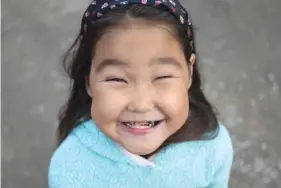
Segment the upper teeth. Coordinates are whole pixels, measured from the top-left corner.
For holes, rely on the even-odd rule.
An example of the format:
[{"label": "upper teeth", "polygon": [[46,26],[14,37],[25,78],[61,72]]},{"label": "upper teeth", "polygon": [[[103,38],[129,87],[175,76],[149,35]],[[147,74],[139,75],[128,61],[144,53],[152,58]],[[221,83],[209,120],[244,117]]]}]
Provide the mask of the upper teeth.
[{"label": "upper teeth", "polygon": [[148,127],[152,127],[155,123],[157,121],[148,121],[143,123],[142,121],[141,123],[135,122],[124,122],[124,124],[130,127],[139,128],[144,128],[148,126]]}]

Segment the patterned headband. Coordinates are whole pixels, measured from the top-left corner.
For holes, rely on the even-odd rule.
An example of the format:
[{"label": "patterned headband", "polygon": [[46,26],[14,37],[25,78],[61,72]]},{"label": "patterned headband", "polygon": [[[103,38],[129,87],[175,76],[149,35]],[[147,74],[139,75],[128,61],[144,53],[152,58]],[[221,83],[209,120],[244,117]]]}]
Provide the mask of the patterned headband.
[{"label": "patterned headband", "polygon": [[81,32],[86,33],[89,24],[93,23],[97,20],[101,18],[107,11],[113,9],[118,6],[121,6],[135,4],[141,4],[150,6],[155,7],[161,6],[166,8],[178,19],[181,24],[185,26],[186,30],[186,33],[189,40],[189,44],[193,54],[194,52],[195,54],[194,43],[193,32],[191,19],[190,18],[186,10],[185,9],[178,0],[94,0],[89,6],[85,12],[82,21],[82,28]]}]

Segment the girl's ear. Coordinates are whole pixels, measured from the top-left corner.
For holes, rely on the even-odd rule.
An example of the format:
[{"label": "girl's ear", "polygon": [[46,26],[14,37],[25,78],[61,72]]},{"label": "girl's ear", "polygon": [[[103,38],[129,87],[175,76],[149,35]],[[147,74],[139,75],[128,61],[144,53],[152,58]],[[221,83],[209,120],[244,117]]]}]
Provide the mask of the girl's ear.
[{"label": "girl's ear", "polygon": [[193,72],[193,65],[195,64],[196,60],[196,55],[193,53],[192,53],[189,60],[190,64],[191,72],[191,76]]},{"label": "girl's ear", "polygon": [[92,94],[90,85],[89,81],[86,81],[86,89],[89,96],[92,97]]},{"label": "girl's ear", "polygon": [[196,60],[196,56],[193,52],[190,57],[190,61],[193,65],[194,64]]},{"label": "girl's ear", "polygon": [[190,64],[189,66],[190,74],[189,85],[188,87],[189,89],[192,83],[193,68],[193,67],[196,62],[196,55],[193,53],[192,53],[189,60]]}]

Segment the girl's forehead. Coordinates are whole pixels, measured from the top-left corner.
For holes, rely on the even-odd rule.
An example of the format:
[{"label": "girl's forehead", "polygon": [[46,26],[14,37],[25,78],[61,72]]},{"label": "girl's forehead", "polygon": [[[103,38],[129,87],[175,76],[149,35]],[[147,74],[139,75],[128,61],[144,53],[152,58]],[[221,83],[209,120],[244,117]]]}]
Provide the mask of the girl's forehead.
[{"label": "girl's forehead", "polygon": [[95,49],[95,55],[97,59],[104,58],[134,57],[134,59],[137,55],[141,59],[149,56],[153,57],[172,56],[184,56],[181,45],[176,38],[171,31],[163,26],[152,26],[148,27],[140,26],[133,26],[129,28],[116,28],[109,31],[104,34],[98,42]]},{"label": "girl's forehead", "polygon": [[108,29],[102,36],[103,41],[108,41],[112,42],[124,40],[127,41],[134,41],[133,39],[139,38],[144,40],[147,39],[154,39],[156,40],[162,38],[160,39],[164,41],[171,40],[175,40],[177,39],[171,28],[169,26],[162,24],[155,24],[138,21],[130,23],[126,24],[125,24],[112,28]]},{"label": "girl's forehead", "polygon": [[169,69],[187,72],[187,65],[184,54],[179,43],[167,29],[160,27],[132,27],[134,28],[119,29],[113,30],[105,34],[100,40],[96,47],[95,56],[94,54],[93,62],[95,62],[93,66],[96,73],[114,68],[114,69],[133,70],[138,72],[144,68],[147,70],[153,70],[160,66]]}]

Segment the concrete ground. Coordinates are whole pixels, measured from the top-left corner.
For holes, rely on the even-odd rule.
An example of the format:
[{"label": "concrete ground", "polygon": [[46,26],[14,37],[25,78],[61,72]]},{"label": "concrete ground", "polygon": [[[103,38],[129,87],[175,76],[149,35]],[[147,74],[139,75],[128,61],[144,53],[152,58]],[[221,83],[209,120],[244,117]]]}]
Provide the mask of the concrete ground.
[{"label": "concrete ground", "polygon": [[[197,40],[207,96],[219,110],[221,119],[229,129],[233,139],[235,151],[235,159],[230,188],[281,188],[281,136],[281,95],[280,91],[281,77],[281,0],[183,0],[198,27]],[[2,188],[33,188],[38,187],[47,188],[47,172],[48,164],[55,142],[56,115],[60,105],[66,100],[67,81],[61,71],[59,64],[61,56],[74,37],[78,30],[81,14],[90,0],[2,0],[2,141]]]}]

